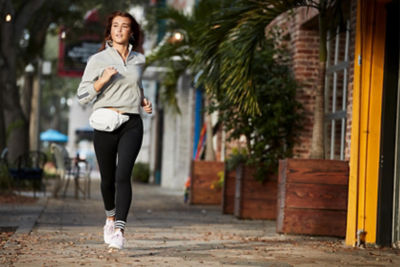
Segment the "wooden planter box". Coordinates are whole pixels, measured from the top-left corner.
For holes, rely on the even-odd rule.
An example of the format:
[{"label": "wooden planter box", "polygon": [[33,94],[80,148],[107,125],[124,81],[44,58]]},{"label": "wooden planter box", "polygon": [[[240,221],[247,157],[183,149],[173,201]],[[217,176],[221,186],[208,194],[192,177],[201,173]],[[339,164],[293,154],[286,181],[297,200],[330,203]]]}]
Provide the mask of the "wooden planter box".
[{"label": "wooden planter box", "polygon": [[273,176],[268,178],[262,183],[256,180],[253,176],[255,169],[255,167],[240,165],[236,173],[236,183],[234,211],[234,215],[243,219],[276,219],[277,197],[277,177]]},{"label": "wooden planter box", "polygon": [[216,205],[220,205],[222,198],[221,196],[222,192],[222,188],[212,188],[212,185],[217,182],[218,182],[219,178],[218,173],[224,171],[224,162],[202,161],[192,161],[191,172],[190,200],[190,204],[199,204]]},{"label": "wooden planter box", "polygon": [[236,185],[236,170],[231,171],[227,171],[225,167],[224,178],[224,180],[222,198],[222,210],[223,214],[233,214],[234,212],[235,195]]},{"label": "wooden planter box", "polygon": [[347,202],[349,167],[347,161],[327,160],[297,159],[286,159],[280,161],[279,168],[278,199],[277,233],[300,234],[320,235],[344,237],[346,230]]}]

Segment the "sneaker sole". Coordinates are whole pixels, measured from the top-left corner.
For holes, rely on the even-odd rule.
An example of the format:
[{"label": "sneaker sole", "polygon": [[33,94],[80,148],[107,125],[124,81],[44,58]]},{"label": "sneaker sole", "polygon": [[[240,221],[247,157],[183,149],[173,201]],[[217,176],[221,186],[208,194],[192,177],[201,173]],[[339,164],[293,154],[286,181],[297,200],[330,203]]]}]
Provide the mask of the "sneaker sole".
[{"label": "sneaker sole", "polygon": [[120,247],[118,246],[113,244],[109,244],[108,248],[121,249],[124,247]]}]

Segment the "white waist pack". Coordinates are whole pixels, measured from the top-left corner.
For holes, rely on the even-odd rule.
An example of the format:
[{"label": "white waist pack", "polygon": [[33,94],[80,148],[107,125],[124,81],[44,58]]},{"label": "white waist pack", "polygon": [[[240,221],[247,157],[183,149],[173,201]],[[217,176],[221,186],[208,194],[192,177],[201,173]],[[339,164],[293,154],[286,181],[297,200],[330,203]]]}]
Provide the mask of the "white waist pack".
[{"label": "white waist pack", "polygon": [[97,130],[110,132],[115,130],[119,127],[124,123],[129,120],[129,116],[121,114],[111,109],[105,108],[99,108],[94,111],[91,115],[89,119],[89,122],[90,126]]}]

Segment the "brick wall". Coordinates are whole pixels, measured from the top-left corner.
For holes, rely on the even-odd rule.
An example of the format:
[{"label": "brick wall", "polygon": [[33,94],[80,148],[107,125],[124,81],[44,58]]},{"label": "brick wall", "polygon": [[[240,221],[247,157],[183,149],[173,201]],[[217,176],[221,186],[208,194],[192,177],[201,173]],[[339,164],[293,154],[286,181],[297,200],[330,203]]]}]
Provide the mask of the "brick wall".
[{"label": "brick wall", "polygon": [[[304,120],[303,129],[300,131],[299,142],[294,149],[294,158],[308,158],[310,154],[313,120],[315,94],[315,90],[318,79],[319,45],[318,27],[317,16],[318,14],[316,10],[304,8],[298,8],[292,15],[288,14],[284,14],[278,17],[272,24],[267,27],[267,32],[275,27],[279,27],[283,33],[282,39],[287,41],[279,41],[279,45],[285,45],[290,52],[291,62],[291,66],[296,80],[300,83],[301,87],[297,92],[297,100],[302,104],[304,113]],[[348,76],[347,111],[345,158],[347,161],[350,156],[351,120],[352,114],[353,69],[355,41],[356,9],[356,0],[351,0],[350,41],[349,53],[350,67]]]},{"label": "brick wall", "polygon": [[[302,104],[304,116],[303,127],[299,135],[299,142],[294,148],[294,158],[309,158],[310,154],[314,110],[315,90],[318,79],[319,49],[318,22],[317,17],[318,13],[315,9],[299,8],[292,14],[286,13],[278,17],[266,28],[266,35],[278,27],[281,33],[281,38],[277,42],[278,47],[286,47],[289,51],[290,60],[294,76],[301,86],[298,90],[296,98]],[[352,117],[354,58],[357,0],[351,0],[350,15],[350,33],[349,56],[350,66],[348,76],[347,103],[347,113],[345,143],[345,160],[349,160],[350,156],[351,127]],[[239,141],[227,143],[226,150],[228,156],[231,151],[232,147],[239,145]],[[240,145],[244,146],[244,141]]]},{"label": "brick wall", "polygon": [[288,35],[289,42],[288,47],[290,51],[292,60],[292,66],[295,78],[299,82],[301,86],[297,92],[297,100],[302,104],[304,115],[303,128],[300,133],[299,142],[294,148],[294,158],[308,158],[310,154],[313,120],[314,106],[315,90],[318,78],[319,50],[319,42],[318,31],[313,27],[305,27],[304,25],[315,18],[317,14],[314,12],[307,12],[307,8],[299,8],[289,20]]}]

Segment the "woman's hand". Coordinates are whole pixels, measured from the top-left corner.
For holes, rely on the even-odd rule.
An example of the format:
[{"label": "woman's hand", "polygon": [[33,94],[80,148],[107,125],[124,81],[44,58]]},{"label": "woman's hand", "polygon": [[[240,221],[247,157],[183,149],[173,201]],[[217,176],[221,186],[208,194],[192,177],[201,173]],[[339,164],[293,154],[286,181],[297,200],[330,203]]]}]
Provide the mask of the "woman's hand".
[{"label": "woman's hand", "polygon": [[113,67],[109,67],[105,69],[102,74],[96,82],[94,83],[94,87],[97,92],[101,90],[101,89],[111,78],[113,76],[119,72]]},{"label": "woman's hand", "polygon": [[113,67],[110,67],[106,68],[103,72],[101,77],[100,78],[101,80],[102,78],[105,83],[107,83],[111,78],[111,77],[118,73],[118,71]]},{"label": "woman's hand", "polygon": [[141,107],[142,106],[144,111],[149,114],[153,113],[152,112],[152,103],[150,101],[145,98],[143,98],[141,103]]}]

